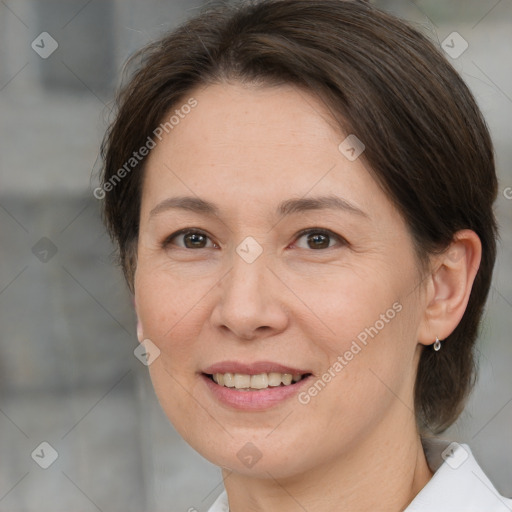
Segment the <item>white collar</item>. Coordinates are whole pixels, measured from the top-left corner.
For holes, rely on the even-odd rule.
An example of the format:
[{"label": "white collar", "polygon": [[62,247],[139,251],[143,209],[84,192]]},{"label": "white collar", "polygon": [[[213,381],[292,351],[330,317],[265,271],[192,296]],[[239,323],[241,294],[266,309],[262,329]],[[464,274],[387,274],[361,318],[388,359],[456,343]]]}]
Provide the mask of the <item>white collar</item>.
[{"label": "white collar", "polygon": [[[505,498],[500,495],[483,472],[473,455],[468,445],[436,439],[423,438],[422,443],[429,466],[434,473],[432,478],[403,512],[512,512],[512,499]],[[224,490],[207,512],[229,512],[228,496]]]},{"label": "white collar", "polygon": [[406,509],[407,512],[512,512],[512,500],[501,496],[479,466],[468,445],[437,439],[424,439],[422,441],[428,463],[434,474],[430,481],[417,495]]}]

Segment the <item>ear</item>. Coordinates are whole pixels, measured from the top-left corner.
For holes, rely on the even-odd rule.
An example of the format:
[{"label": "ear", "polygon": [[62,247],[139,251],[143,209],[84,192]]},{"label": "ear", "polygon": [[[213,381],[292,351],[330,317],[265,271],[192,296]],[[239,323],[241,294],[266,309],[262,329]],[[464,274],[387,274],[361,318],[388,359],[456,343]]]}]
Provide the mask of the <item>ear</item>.
[{"label": "ear", "polygon": [[432,262],[432,271],[428,279],[426,290],[426,306],[423,317],[418,330],[418,341],[424,345],[429,345],[435,342],[436,337],[442,340],[448,337],[454,330],[459,323],[466,309],[475,277],[480,264],[482,251],[480,239],[474,231],[466,229],[456,233],[451,244],[442,254],[434,256]]},{"label": "ear", "polygon": [[134,307],[137,319],[137,336],[139,343],[140,341],[141,344],[144,339],[143,330],[141,322],[139,318],[137,310],[137,306],[135,297],[133,297],[133,299]]}]

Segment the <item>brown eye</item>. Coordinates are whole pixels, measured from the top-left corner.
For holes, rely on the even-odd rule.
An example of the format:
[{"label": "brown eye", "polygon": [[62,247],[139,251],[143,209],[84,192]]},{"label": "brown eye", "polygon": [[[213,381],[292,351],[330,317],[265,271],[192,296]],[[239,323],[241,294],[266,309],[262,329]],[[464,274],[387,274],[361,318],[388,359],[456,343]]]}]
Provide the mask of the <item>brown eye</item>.
[{"label": "brown eye", "polygon": [[185,247],[190,248],[205,248],[207,241],[207,237],[201,234],[195,233],[188,233],[183,237]]},{"label": "brown eye", "polygon": [[216,247],[206,234],[196,231],[184,230],[186,231],[181,231],[172,235],[165,240],[163,244],[164,248],[167,248],[172,245],[182,248],[189,249],[199,249]]},{"label": "brown eye", "polygon": [[318,250],[330,248],[337,244],[340,245],[345,245],[346,243],[344,239],[334,233],[328,231],[315,229],[310,229],[300,233],[295,244],[298,247],[304,249],[309,249]]},{"label": "brown eye", "polygon": [[308,246],[312,249],[321,249],[328,248],[330,244],[330,239],[328,235],[323,234],[311,234],[307,235],[307,242]]}]

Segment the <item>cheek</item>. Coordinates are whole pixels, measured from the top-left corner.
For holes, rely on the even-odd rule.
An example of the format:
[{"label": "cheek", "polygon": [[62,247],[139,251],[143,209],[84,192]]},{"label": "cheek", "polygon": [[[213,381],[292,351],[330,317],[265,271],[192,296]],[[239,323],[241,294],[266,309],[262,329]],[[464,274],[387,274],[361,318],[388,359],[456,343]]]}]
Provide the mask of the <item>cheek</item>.
[{"label": "cheek", "polygon": [[[178,276],[140,265],[137,271],[135,289],[137,313],[140,320],[144,338],[148,338],[160,349],[160,356],[148,367],[154,389],[162,408],[174,425],[188,425],[201,412],[194,408],[195,403],[190,401],[190,394],[194,392],[192,388],[196,380],[197,362],[194,357],[201,352],[200,342],[205,337],[200,335],[207,316],[205,309],[205,297],[212,284],[201,279],[191,281]],[[186,429],[180,429],[186,440]]]},{"label": "cheek", "polygon": [[196,369],[193,356],[199,352],[200,334],[205,314],[202,300],[210,287],[199,279],[193,281],[192,287],[190,280],[184,279],[173,273],[164,272],[156,268],[139,263],[135,283],[135,294],[138,316],[140,320],[144,338],[148,338],[160,349],[160,355],[148,368],[152,383],[157,397],[162,408],[171,422],[187,442],[193,443],[189,437],[190,425],[194,424],[202,413],[201,408],[196,406],[196,402],[189,397],[195,392],[192,388]]},{"label": "cheek", "polygon": [[[293,419],[301,422],[302,426],[295,442],[305,436],[314,440],[321,433],[323,444],[313,449],[308,449],[310,458],[327,458],[335,451],[342,452],[356,446],[370,435],[377,425],[384,425],[395,414],[407,419],[414,408],[413,395],[415,373],[414,356],[414,343],[403,343],[406,331],[410,337],[412,332],[407,325],[405,305],[384,327],[374,319],[374,315],[369,315],[364,319],[348,318],[344,325],[350,325],[347,332],[329,345],[329,362],[324,371],[299,396],[300,406]],[[362,321],[367,323],[363,329],[355,324]]]},{"label": "cheek", "polygon": [[143,328],[144,336],[156,343],[163,352],[170,349],[170,344],[175,345],[178,350],[181,345],[193,343],[195,335],[201,327],[206,314],[205,305],[205,298],[214,281],[207,278],[203,278],[191,280],[180,276],[179,274],[160,271],[151,267],[142,265],[137,270],[135,285],[135,295],[137,306],[137,312]]},{"label": "cheek", "polygon": [[396,270],[379,273],[348,271],[332,277],[321,286],[305,286],[296,293],[308,298],[318,318],[314,329],[307,321],[300,327],[308,333],[308,337],[325,356],[326,363],[323,372],[312,386],[305,390],[301,402],[311,408],[316,418],[325,418],[326,422],[336,424],[338,429],[347,423],[365,423],[364,417],[380,416],[395,398],[394,393],[402,389],[408,395],[402,398],[407,401],[411,398],[415,371],[414,360],[416,345],[415,338],[418,320],[418,305],[416,295],[410,292],[410,286],[416,278],[415,266],[404,266],[399,274]]},{"label": "cheek", "polygon": [[[375,272],[376,265],[367,265],[366,268],[337,268],[328,274],[306,279],[296,277],[287,281],[298,297],[304,297],[305,304],[309,310],[308,320],[303,323],[302,328],[310,332],[309,338],[314,342],[318,342],[318,346],[334,356],[342,355],[351,349],[353,342],[358,341],[361,347],[366,347],[365,343],[377,336],[386,335],[402,308],[400,301],[400,280],[395,278],[391,273]],[[295,314],[295,319],[304,318],[304,315]],[[357,346],[352,352],[357,353]]]}]

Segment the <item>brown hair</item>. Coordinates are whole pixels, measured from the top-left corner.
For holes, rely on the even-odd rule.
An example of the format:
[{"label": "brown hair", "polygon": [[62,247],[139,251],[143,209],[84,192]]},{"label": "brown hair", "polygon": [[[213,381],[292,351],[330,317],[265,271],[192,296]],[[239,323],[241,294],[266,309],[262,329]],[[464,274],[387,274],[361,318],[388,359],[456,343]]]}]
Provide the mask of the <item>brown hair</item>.
[{"label": "brown hair", "polygon": [[[117,114],[106,135],[102,147],[103,164],[102,187],[106,187],[136,150],[144,145],[165,116],[197,86],[231,80],[264,85],[286,83],[306,88],[325,102],[345,133],[354,133],[367,146],[362,156],[375,177],[406,220],[422,263],[428,260],[428,255],[448,247],[456,231],[467,228],[475,231],[482,241],[483,255],[464,316],[438,353],[427,347],[422,352],[415,385],[415,405],[418,425],[422,431],[441,432],[456,420],[475,381],[474,345],[480,320],[490,285],[496,253],[497,228],[493,210],[497,189],[492,143],[484,120],[469,89],[445,58],[426,37],[402,21],[362,1],[324,0],[263,0],[232,5],[225,3],[205,10],[163,38],[138,52],[130,62],[137,64],[137,71],[118,95]],[[103,212],[106,224],[120,251],[120,259],[129,287],[133,289],[144,160],[139,167],[130,170],[104,194]]]}]

